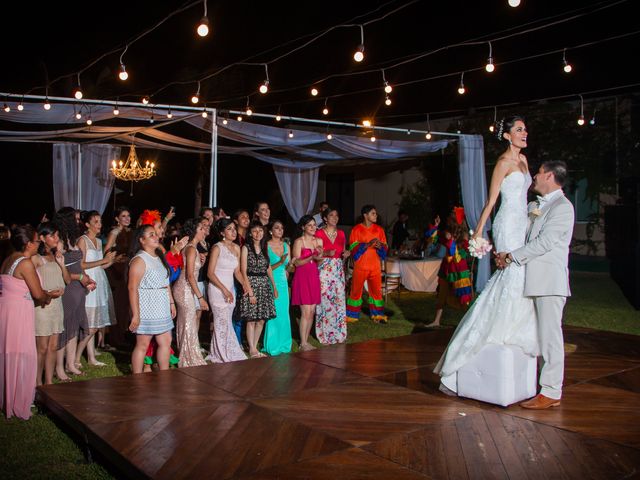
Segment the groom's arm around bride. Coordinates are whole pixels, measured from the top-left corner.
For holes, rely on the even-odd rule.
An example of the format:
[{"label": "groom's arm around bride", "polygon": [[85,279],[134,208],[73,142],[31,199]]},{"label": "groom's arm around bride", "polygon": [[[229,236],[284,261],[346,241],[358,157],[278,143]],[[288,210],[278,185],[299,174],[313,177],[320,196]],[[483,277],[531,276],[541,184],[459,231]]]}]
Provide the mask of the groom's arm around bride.
[{"label": "groom's arm around bride", "polygon": [[526,408],[543,409],[560,404],[564,369],[564,349],[561,325],[563,310],[567,298],[570,294],[568,268],[569,247],[572,236],[574,221],[574,210],[572,204],[564,195],[562,188],[566,180],[567,168],[564,162],[550,161],[543,164],[534,178],[534,188],[540,195],[529,215],[530,221],[526,242],[524,246],[511,252],[501,252],[496,257],[496,263],[499,268],[506,268],[511,262],[526,267],[524,295],[532,297],[535,305],[539,332],[540,350],[543,360],[539,383],[541,387],[539,395],[521,405]]}]

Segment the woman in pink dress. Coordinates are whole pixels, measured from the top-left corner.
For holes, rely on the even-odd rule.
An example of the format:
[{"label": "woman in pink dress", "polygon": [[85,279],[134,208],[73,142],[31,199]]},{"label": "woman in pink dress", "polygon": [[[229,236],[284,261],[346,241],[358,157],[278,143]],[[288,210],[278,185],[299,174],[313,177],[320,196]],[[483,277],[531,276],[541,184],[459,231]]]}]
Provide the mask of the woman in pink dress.
[{"label": "woman in pink dress", "polygon": [[292,262],[296,267],[292,285],[291,301],[292,305],[299,305],[301,310],[301,317],[299,325],[300,339],[300,350],[304,351],[316,349],[308,341],[316,307],[321,301],[320,279],[317,262],[322,259],[323,251],[323,245],[322,240],[314,236],[317,230],[315,221],[311,215],[304,215],[297,224],[302,230],[302,236],[295,240],[292,248],[293,254]]},{"label": "woman in pink dress", "polygon": [[322,213],[324,226],[316,231],[316,237],[322,240],[323,248],[323,257],[318,266],[320,274],[321,296],[321,301],[316,308],[316,320],[315,325],[316,335],[320,343],[325,344],[343,343],[347,337],[346,312],[345,282],[344,265],[343,260],[348,257],[350,252],[346,248],[346,240],[345,233],[337,228],[339,218],[337,210],[327,208]]},{"label": "woman in pink dress", "polygon": [[52,298],[59,298],[63,292],[62,288],[47,292],[42,289],[35,267],[31,261],[24,261],[36,253],[40,242],[34,229],[30,226],[20,226],[12,231],[11,242],[16,251],[4,260],[0,269],[0,407],[9,419],[13,415],[27,420],[31,415],[31,408],[35,395],[37,364],[37,354],[35,340],[35,319],[34,302],[38,305],[48,305]]}]

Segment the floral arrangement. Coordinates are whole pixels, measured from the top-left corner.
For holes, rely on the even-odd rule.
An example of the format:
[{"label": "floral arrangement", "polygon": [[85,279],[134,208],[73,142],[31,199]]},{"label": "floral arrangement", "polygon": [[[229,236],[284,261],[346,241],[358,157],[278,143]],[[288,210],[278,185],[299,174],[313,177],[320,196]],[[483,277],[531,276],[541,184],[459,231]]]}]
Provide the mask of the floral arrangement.
[{"label": "floral arrangement", "polygon": [[485,239],[481,237],[473,238],[473,230],[470,230],[470,234],[472,237],[469,241],[469,245],[468,249],[471,256],[481,259],[485,255],[489,253],[492,249],[492,245]]}]

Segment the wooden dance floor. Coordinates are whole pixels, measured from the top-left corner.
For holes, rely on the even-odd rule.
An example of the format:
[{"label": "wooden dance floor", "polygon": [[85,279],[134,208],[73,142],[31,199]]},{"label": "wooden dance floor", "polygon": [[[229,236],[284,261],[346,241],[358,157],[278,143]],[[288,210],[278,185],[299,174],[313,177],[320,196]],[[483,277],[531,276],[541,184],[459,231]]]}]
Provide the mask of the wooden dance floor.
[{"label": "wooden dance floor", "polygon": [[391,339],[327,347],[314,351],[277,357],[48,386],[38,390],[39,402],[83,438],[124,476],[133,478],[300,479],[497,479],[618,479],[640,477],[640,337],[574,328],[566,328],[565,337],[567,353],[563,405],[544,411],[529,411],[516,405],[505,409],[467,399],[448,397],[437,391],[438,379],[431,371],[453,331],[445,328]]}]

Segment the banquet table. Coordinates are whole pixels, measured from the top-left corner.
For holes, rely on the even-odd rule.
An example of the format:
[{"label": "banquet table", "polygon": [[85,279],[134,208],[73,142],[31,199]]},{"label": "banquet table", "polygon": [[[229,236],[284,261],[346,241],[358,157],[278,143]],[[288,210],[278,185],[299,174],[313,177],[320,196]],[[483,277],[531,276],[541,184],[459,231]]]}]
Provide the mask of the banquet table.
[{"label": "banquet table", "polygon": [[413,291],[428,292],[435,292],[438,284],[438,273],[442,259],[436,257],[432,257],[412,259],[407,259],[395,257],[388,257],[386,261],[387,273],[399,273],[401,278],[400,280],[402,285],[409,290]]}]

